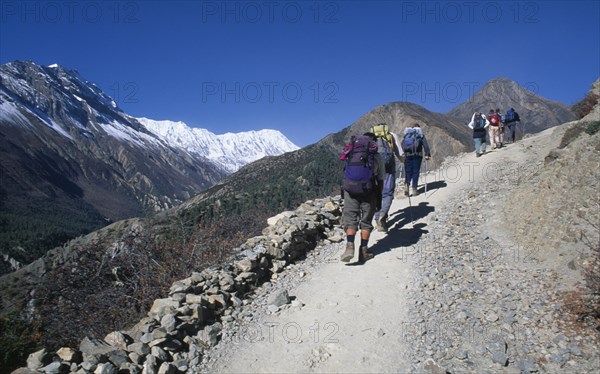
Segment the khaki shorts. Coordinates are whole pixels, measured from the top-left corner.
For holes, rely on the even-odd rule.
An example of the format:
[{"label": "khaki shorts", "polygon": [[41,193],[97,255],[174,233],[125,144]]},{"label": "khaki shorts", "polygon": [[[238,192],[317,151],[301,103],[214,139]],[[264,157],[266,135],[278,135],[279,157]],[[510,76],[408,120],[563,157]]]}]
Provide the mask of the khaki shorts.
[{"label": "khaki shorts", "polygon": [[361,230],[372,231],[373,229],[372,220],[375,213],[376,206],[375,205],[376,194],[374,193],[363,196],[352,196],[345,191],[344,192],[344,206],[342,216],[342,222],[345,229],[351,228],[356,230],[360,227]]}]

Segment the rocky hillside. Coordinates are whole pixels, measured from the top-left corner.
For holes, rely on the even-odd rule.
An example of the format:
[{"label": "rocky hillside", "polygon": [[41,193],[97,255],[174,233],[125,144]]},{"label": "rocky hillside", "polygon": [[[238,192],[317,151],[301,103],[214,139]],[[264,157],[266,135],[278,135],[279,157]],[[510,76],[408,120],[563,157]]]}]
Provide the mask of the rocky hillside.
[{"label": "rocky hillside", "polygon": [[92,83],[86,81],[75,71],[67,70],[59,66],[45,67],[29,62],[12,62],[0,66],[0,171],[2,178],[0,189],[1,252],[15,262],[26,263],[40,256],[47,250],[77,236],[122,219],[151,213],[171,207],[209,187],[225,176],[224,172],[207,159],[172,148],[119,109],[115,102]]},{"label": "rocky hillside", "polygon": [[3,257],[0,261],[0,274],[13,270],[37,258],[46,251],[75,237],[126,218],[147,215],[173,207],[211,186],[243,165],[266,155],[277,155],[297,148],[278,131],[270,130],[218,136],[202,129],[191,129],[181,123],[133,118],[122,111],[115,102],[94,84],[87,81],[76,72],[57,65],[46,67],[29,62],[13,62],[0,66],[0,173],[2,180],[0,187],[0,252]]},{"label": "rocky hillside", "polygon": [[488,82],[467,101],[450,110],[446,114],[459,120],[464,123],[468,122],[475,111],[486,113],[491,109],[499,108],[504,114],[511,106],[520,114],[521,122],[526,133],[535,133],[554,126],[576,119],[574,114],[566,105],[542,97],[513,81],[506,78],[498,78]]}]

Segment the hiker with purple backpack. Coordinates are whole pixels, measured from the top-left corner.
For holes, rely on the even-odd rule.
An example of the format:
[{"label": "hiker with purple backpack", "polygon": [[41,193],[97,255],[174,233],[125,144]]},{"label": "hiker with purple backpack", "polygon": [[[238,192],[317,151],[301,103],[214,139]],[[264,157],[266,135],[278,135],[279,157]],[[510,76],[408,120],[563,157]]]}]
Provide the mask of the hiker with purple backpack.
[{"label": "hiker with purple backpack", "polygon": [[348,262],[354,257],[355,249],[355,239],[356,233],[360,228],[359,262],[363,262],[375,257],[368,249],[368,242],[373,226],[371,222],[375,213],[381,206],[381,199],[385,170],[381,156],[377,152],[376,136],[372,133],[366,133],[361,136],[353,136],[349,144],[345,146],[339,159],[346,162],[342,187],[342,191],[344,202],[342,217],[343,226],[346,233],[347,241],[345,249],[341,257],[341,262]]}]

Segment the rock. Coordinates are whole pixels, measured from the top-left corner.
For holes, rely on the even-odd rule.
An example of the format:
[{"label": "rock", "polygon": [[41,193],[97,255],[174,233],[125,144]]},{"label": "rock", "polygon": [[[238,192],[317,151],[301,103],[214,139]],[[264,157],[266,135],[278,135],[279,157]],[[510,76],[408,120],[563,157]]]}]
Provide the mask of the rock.
[{"label": "rock", "polygon": [[151,348],[151,355],[155,357],[159,360],[163,362],[165,362],[169,360],[169,356],[168,353],[161,348],[157,346],[155,346]]},{"label": "rock", "polygon": [[21,367],[23,368],[19,368],[13,371],[11,374],[39,374],[39,371],[34,370],[26,368],[27,367]]},{"label": "rock", "polygon": [[289,303],[290,301],[289,295],[287,290],[283,289],[284,290],[280,290],[276,291],[269,296],[267,303],[269,305],[274,305],[278,307],[282,306]]},{"label": "rock", "polygon": [[79,363],[82,361],[82,357],[81,352],[79,352],[71,348],[64,347],[59,349],[56,353],[57,356],[61,358],[61,360],[71,362]]},{"label": "rock", "polygon": [[440,366],[431,358],[428,359],[424,361],[422,365],[423,369],[424,372],[428,374],[446,374],[446,370]]},{"label": "rock", "polygon": [[507,366],[508,364],[508,356],[505,354],[500,352],[496,352],[492,354],[492,361],[501,365],[502,366]]},{"label": "rock", "polygon": [[91,338],[85,337],[80,344],[79,350],[85,355],[100,355],[107,354],[113,351],[118,350],[118,348],[114,347],[103,341],[95,338]]},{"label": "rock", "polygon": [[40,369],[39,370],[47,374],[65,374],[69,372],[70,370],[70,366],[65,363],[59,362],[60,361],[55,361],[45,366]]},{"label": "rock", "polygon": [[40,350],[30,354],[27,359],[27,368],[31,370],[35,370],[47,365],[52,362],[52,356],[44,349]]},{"label": "rock", "polygon": [[185,299],[185,303],[190,304],[201,304],[203,301],[203,297],[202,295],[190,294],[186,294]]},{"label": "rock", "polygon": [[127,345],[131,343],[132,339],[121,332],[117,331],[108,334],[104,339],[105,342],[114,347],[120,348],[122,349],[126,349]]},{"label": "rock", "polygon": [[165,314],[171,312],[171,313],[180,306],[180,303],[176,301],[169,298],[164,298],[162,299],[158,299],[154,300],[153,304],[148,314],[149,316],[154,318],[158,320]]},{"label": "rock", "polygon": [[142,372],[142,368],[140,365],[132,363],[127,363],[122,365],[119,367],[118,374],[141,374]]},{"label": "rock", "polygon": [[485,317],[486,321],[493,322],[495,322],[499,320],[499,316],[493,312],[489,312]]},{"label": "rock", "polygon": [[246,257],[246,258],[243,259],[235,263],[235,267],[241,271],[239,272],[249,272],[253,270],[256,266],[256,263]]},{"label": "rock", "polygon": [[165,362],[159,367],[158,374],[175,374],[177,370],[177,368],[173,365],[171,363]]},{"label": "rock", "polygon": [[279,311],[279,307],[275,305],[272,304],[267,307],[267,310],[272,314],[277,313],[275,312]]},{"label": "rock", "polygon": [[245,282],[252,283],[252,284],[256,282],[258,278],[256,273],[252,272],[242,272],[236,277],[236,281],[241,282]]},{"label": "rock", "polygon": [[214,347],[218,342],[219,338],[221,334],[222,327],[221,323],[217,323],[207,326],[202,330],[198,333],[198,337],[202,343],[209,347]]},{"label": "rock", "polygon": [[533,360],[531,359],[523,359],[516,362],[518,368],[524,373],[528,373],[537,372],[538,370],[537,366]]},{"label": "rock", "polygon": [[126,351],[122,350],[119,350],[111,352],[107,355],[109,361],[116,367],[114,368],[118,368],[122,365],[130,362],[129,357]]},{"label": "rock", "polygon": [[117,369],[113,364],[109,363],[102,363],[97,365],[96,369],[94,370],[94,374],[117,374]]},{"label": "rock", "polygon": [[145,362],[144,363],[142,372],[145,374],[153,374],[157,373],[158,367],[157,358],[152,355],[148,355]]},{"label": "rock", "polygon": [[189,362],[187,359],[181,359],[177,360],[172,363],[175,368],[180,372],[186,372],[189,368],[190,363]]},{"label": "rock", "polygon": [[223,294],[219,294],[215,295],[209,295],[208,297],[208,301],[209,305],[210,305],[217,308],[223,308],[227,307],[227,303],[225,298]]},{"label": "rock", "polygon": [[128,345],[126,350],[130,352],[135,353],[142,356],[147,355],[150,351],[150,350],[147,344],[141,342],[137,342],[129,345]]},{"label": "rock", "polygon": [[177,321],[174,314],[168,314],[164,316],[163,316],[160,321],[161,325],[165,329],[167,333],[173,332],[175,329],[177,322]]}]

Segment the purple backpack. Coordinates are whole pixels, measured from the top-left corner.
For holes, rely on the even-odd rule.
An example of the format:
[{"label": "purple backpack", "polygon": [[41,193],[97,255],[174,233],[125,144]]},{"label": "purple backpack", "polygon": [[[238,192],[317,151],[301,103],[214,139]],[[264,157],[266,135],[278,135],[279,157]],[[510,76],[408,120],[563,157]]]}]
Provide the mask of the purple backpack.
[{"label": "purple backpack", "polygon": [[344,147],[340,159],[346,161],[345,172],[342,185],[342,189],[346,191],[351,195],[365,195],[371,193],[374,188],[374,177],[373,173],[374,161],[374,157],[377,152],[377,145],[369,136],[353,136],[349,144]]}]

